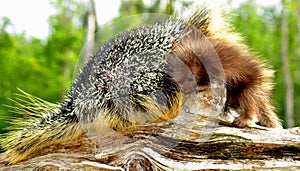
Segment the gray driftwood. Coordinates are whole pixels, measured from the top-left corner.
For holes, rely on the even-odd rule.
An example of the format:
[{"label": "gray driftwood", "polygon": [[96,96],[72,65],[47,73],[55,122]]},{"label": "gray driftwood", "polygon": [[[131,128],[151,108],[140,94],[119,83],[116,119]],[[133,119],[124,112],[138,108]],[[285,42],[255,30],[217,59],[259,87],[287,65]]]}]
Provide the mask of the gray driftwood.
[{"label": "gray driftwood", "polygon": [[156,124],[138,127],[134,130],[130,130],[119,133],[112,131],[100,136],[83,136],[79,139],[73,142],[55,145],[48,147],[29,157],[29,159],[6,167],[2,162],[0,170],[67,170],[71,169],[80,170],[199,170],[210,169],[241,170],[247,169],[262,170],[300,170],[300,127],[295,128],[279,130],[274,129],[266,130],[254,128],[242,129],[226,126],[221,126],[185,128],[172,122],[161,124]]},{"label": "gray driftwood", "polygon": [[[72,142],[49,146],[30,156],[25,160],[12,165],[5,165],[4,161],[0,162],[0,170],[140,170],[238,170],[300,170],[300,127],[285,129],[247,128],[241,129],[230,126],[233,118],[230,113],[221,120],[216,117],[214,118],[209,115],[192,114],[193,109],[189,108],[191,112],[183,112],[176,119],[162,123],[156,123],[138,126],[134,129],[129,129],[122,132],[117,132],[109,130],[100,134],[102,135],[89,133]],[[209,111],[201,111],[204,113],[209,113]]]}]

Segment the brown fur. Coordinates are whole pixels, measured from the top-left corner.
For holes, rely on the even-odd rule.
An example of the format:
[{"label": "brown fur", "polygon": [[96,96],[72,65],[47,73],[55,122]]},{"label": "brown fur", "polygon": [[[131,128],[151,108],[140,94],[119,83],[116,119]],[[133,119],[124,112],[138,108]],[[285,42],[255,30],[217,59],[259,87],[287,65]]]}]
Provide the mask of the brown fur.
[{"label": "brown fur", "polygon": [[[263,61],[258,59],[252,54],[239,46],[228,41],[211,37],[206,37],[197,30],[191,29],[190,33],[182,38],[179,42],[175,42],[173,47],[172,52],[188,66],[193,74],[199,87],[199,90],[207,89],[209,85],[209,80],[208,73],[213,76],[213,79],[221,79],[222,75],[222,71],[217,64],[219,59],[222,64],[226,80],[227,98],[225,108],[230,107],[241,110],[240,116],[234,120],[234,125],[241,127],[249,127],[253,126],[258,122],[261,126],[276,128],[280,128],[281,124],[277,116],[274,112],[274,107],[271,105],[270,100],[272,85],[272,71]],[[203,61],[205,64],[206,68],[204,68]]]}]

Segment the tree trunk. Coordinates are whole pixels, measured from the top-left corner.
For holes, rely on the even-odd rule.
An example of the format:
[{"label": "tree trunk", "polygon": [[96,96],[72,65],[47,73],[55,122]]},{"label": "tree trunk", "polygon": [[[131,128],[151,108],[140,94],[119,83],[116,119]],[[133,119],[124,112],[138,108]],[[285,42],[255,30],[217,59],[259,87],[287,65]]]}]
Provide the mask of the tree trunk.
[{"label": "tree trunk", "polygon": [[[299,19],[300,17],[300,2],[298,1],[293,1],[295,12],[295,18],[297,19]],[[297,65],[300,61],[300,48],[295,48],[294,51],[295,54],[294,59],[295,65]],[[300,43],[300,21],[298,20],[297,21],[297,35],[296,44],[299,45]]]},{"label": "tree trunk", "polygon": [[[70,83],[66,80],[69,80],[71,67],[71,51],[70,47],[65,47],[64,50],[64,54],[65,58],[64,62],[63,73],[62,87],[61,96],[61,100],[65,99],[66,94]],[[71,0],[67,0],[69,1],[65,1],[66,6],[65,11],[63,15],[64,21],[64,27],[69,28],[72,23],[71,24],[72,18],[71,20],[72,12],[71,8],[72,2]]]},{"label": "tree trunk", "polygon": [[65,99],[66,93],[70,83],[66,80],[69,80],[71,67],[71,49],[67,47],[64,52],[65,56],[64,66],[63,71],[63,76],[62,87],[61,100]]},{"label": "tree trunk", "polygon": [[282,10],[281,28],[282,36],[281,53],[283,64],[283,69],[285,85],[285,112],[287,127],[291,127],[294,126],[294,119],[293,117],[294,108],[293,104],[294,104],[293,98],[294,100],[293,93],[293,83],[289,69],[288,47],[288,30],[287,21],[286,10],[284,0],[282,2]]},{"label": "tree trunk", "polygon": [[86,42],[85,46],[84,55],[86,57],[91,53],[94,47],[94,38],[96,27],[96,15],[95,4],[94,0],[90,0],[88,12],[88,18],[87,29]]},{"label": "tree trunk", "polygon": [[[295,45],[300,45],[300,19],[299,21],[300,15],[300,3],[299,1],[295,1],[293,2],[295,6],[294,5],[295,13],[295,18],[299,20],[296,21],[297,25],[297,35],[296,35],[297,37]],[[294,66],[300,66],[300,48],[294,48]],[[294,116],[295,121],[299,121],[297,122],[300,123],[300,116],[298,115],[294,115]],[[297,71],[299,72],[294,72],[293,74],[294,78],[300,74],[300,70]],[[299,78],[296,80],[295,78],[295,81],[300,81],[299,80]],[[297,105],[297,101],[296,103],[295,101],[295,105]],[[296,109],[295,109],[296,111],[298,110]],[[299,106],[298,107],[299,110]],[[298,104],[299,105],[299,102]]]}]

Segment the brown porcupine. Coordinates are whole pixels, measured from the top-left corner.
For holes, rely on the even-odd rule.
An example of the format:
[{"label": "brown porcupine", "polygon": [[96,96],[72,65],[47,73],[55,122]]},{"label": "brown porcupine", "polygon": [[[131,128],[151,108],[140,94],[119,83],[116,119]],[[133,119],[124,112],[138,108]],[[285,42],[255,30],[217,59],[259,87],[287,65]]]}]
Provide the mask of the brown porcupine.
[{"label": "brown porcupine", "polygon": [[[234,120],[234,124],[239,127],[251,126],[257,122],[263,126],[277,128],[281,127],[280,121],[274,112],[270,100],[272,84],[272,71],[263,61],[256,58],[241,41],[239,36],[232,32],[226,21],[216,13],[205,6],[197,8],[190,16],[179,20],[170,20],[150,26],[140,26],[118,36],[105,43],[96,53],[87,58],[81,71],[74,81],[68,96],[63,103],[48,108],[42,100],[31,96],[25,93],[25,96],[33,102],[33,106],[23,110],[37,117],[28,121],[21,121],[23,128],[14,132],[10,132],[1,140],[2,146],[6,150],[5,157],[10,164],[24,159],[30,154],[48,145],[73,140],[87,130],[94,130],[98,131],[102,124],[106,124],[113,129],[117,130],[140,123],[165,121],[176,117],[182,106],[182,89],[173,77],[167,71],[177,70],[168,66],[168,59],[177,56],[192,72],[199,87],[205,87],[209,85],[209,73],[218,75],[220,70],[216,68],[212,52],[207,47],[208,40],[213,46],[219,57],[224,69],[227,93],[226,107],[240,108],[242,114]],[[197,31],[201,31],[200,37]],[[207,63],[205,67],[203,62]]]}]

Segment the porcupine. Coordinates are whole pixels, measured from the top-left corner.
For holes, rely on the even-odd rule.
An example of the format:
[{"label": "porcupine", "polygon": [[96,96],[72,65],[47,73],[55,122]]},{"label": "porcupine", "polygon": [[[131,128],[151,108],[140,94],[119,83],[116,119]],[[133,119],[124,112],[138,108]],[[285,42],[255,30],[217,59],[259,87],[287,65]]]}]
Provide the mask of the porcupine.
[{"label": "porcupine", "polygon": [[[232,32],[230,27],[217,10],[212,10],[205,6],[196,8],[188,17],[177,20],[171,19],[163,23],[158,23],[151,26],[140,26],[117,36],[106,43],[95,53],[87,58],[82,69],[74,81],[67,97],[62,103],[50,109],[38,109],[30,108],[32,115],[38,116],[28,121],[23,121],[24,128],[7,134],[5,138],[1,140],[2,146],[6,151],[4,156],[10,164],[25,159],[28,155],[48,145],[69,141],[79,137],[85,130],[99,129],[103,123],[118,131],[125,127],[131,126],[148,121],[159,122],[168,120],[177,116],[182,106],[182,89],[167,71],[175,68],[168,68],[168,59],[176,56],[193,72],[198,87],[205,87],[209,85],[208,73],[217,70],[211,61],[211,54],[207,47],[205,42],[209,41],[214,47],[224,68],[226,82],[227,98],[225,107],[240,108],[241,115],[234,120],[234,124],[239,127],[249,127],[257,122],[261,125],[267,127],[280,128],[281,124],[270,102],[270,98],[272,86],[272,76],[273,72],[267,64],[251,53],[238,35]],[[203,66],[203,61],[210,63],[208,69]],[[201,37],[191,27],[191,26],[202,33]],[[37,99],[38,102],[45,103],[41,100]],[[36,99],[31,97],[35,101]]]}]

